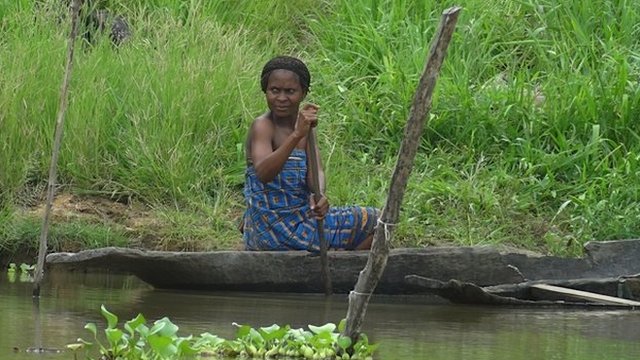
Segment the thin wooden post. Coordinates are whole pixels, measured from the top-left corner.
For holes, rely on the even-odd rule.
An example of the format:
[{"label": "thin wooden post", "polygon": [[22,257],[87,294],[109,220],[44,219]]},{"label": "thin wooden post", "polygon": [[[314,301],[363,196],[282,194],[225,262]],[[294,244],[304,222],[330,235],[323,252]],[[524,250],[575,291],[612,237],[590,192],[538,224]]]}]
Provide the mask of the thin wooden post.
[{"label": "thin wooden post", "polygon": [[409,176],[413,166],[413,162],[418,149],[421,136],[431,105],[431,100],[434,87],[458,18],[461,7],[455,6],[445,10],[442,14],[441,21],[433,41],[424,70],[421,77],[414,97],[397,161],[390,185],[387,201],[377,225],[371,250],[365,268],[361,271],[354,289],[349,295],[349,304],[346,321],[346,328],[342,334],[349,337],[355,342],[358,338],[370,298],[386,266],[389,252],[389,244],[394,229],[399,217],[399,212]]},{"label": "thin wooden post", "polygon": [[40,297],[40,284],[44,275],[44,265],[47,248],[47,241],[49,222],[53,199],[55,194],[57,164],[64,126],[64,120],[66,111],[68,104],[68,90],[73,62],[74,49],[74,45],[78,30],[78,22],[79,12],[82,0],[73,0],[71,8],[71,31],[69,36],[67,52],[66,66],[61,89],[60,104],[56,123],[48,183],[46,206],[43,217],[37,265],[36,266],[33,292],[32,293],[34,297]]},{"label": "thin wooden post", "polygon": [[591,301],[593,302],[610,305],[616,305],[640,307],[640,302],[632,300],[585,291],[546,284],[532,284],[531,288],[537,289],[568,297]]},{"label": "thin wooden post", "polygon": [[[328,255],[327,257],[328,245],[326,239],[324,236],[324,221],[321,219],[317,219],[317,230],[319,238],[320,250],[321,276],[325,292],[325,295],[331,295],[333,291],[331,278],[328,263]],[[308,136],[310,168],[313,184],[314,199],[317,204],[322,197],[319,181],[319,160],[317,156],[317,143],[314,129],[310,128]]]}]

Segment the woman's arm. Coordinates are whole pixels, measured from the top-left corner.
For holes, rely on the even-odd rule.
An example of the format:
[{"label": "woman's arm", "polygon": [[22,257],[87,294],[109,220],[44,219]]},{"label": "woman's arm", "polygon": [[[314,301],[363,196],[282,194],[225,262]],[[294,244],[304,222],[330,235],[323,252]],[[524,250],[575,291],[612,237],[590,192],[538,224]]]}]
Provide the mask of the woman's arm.
[{"label": "woman's arm", "polygon": [[276,150],[273,150],[273,140],[275,129],[273,122],[264,115],[255,120],[250,131],[250,143],[251,159],[254,165],[258,177],[261,182],[267,183],[273,180],[282,169],[290,154],[297,145],[307,136],[309,129],[316,126],[317,122],[317,113],[318,107],[313,104],[305,104],[298,113],[293,130],[279,146]]},{"label": "woman's arm", "polygon": [[273,150],[272,142],[275,128],[272,122],[267,118],[263,116],[256,119],[250,129],[250,156],[257,174],[259,180],[264,183],[272,181],[282,169],[290,154],[297,145],[305,136],[299,132],[293,131],[277,149]]}]

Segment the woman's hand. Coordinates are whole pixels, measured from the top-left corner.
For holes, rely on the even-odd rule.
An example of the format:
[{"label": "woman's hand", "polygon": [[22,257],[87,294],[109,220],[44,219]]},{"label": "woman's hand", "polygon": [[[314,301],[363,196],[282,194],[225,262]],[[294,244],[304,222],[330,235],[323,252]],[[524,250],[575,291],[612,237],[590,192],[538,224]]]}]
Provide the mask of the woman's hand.
[{"label": "woman's hand", "polygon": [[313,215],[316,219],[321,220],[325,217],[329,209],[329,202],[327,198],[323,195],[321,196],[320,200],[316,203],[314,194],[310,194],[310,203],[311,211]]},{"label": "woman's hand", "polygon": [[298,116],[296,122],[294,131],[296,131],[299,135],[303,137],[307,135],[310,129],[317,125],[318,118],[317,113],[319,108],[317,105],[308,103],[304,105],[300,111],[298,112]]}]

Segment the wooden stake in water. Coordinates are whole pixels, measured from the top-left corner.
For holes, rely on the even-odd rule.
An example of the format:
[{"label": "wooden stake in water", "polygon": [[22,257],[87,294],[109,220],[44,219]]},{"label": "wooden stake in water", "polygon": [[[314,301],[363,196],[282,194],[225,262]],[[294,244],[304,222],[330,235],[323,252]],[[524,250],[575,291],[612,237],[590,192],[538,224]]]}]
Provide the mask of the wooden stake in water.
[{"label": "wooden stake in water", "polygon": [[[320,248],[321,276],[326,296],[332,294],[332,283],[329,269],[327,256],[328,246],[326,239],[324,236],[324,221],[321,219],[317,219],[317,229],[319,240]],[[317,156],[317,144],[315,136],[315,132],[312,127],[309,131],[307,140],[309,147],[309,162],[313,185],[314,199],[317,204],[322,197],[319,180],[319,160]]]},{"label": "wooden stake in water", "polygon": [[71,32],[69,36],[65,71],[61,91],[59,111],[57,116],[52,154],[49,173],[46,204],[43,217],[37,265],[36,266],[33,293],[34,297],[40,297],[40,284],[44,275],[44,265],[47,248],[47,241],[49,222],[53,199],[55,194],[56,179],[57,161],[62,139],[64,120],[68,102],[68,90],[73,62],[74,45],[78,30],[78,22],[79,12],[82,0],[73,0],[71,8]]},{"label": "wooden stake in water", "polygon": [[418,149],[421,136],[431,105],[431,99],[438,75],[456,24],[461,8],[456,6],[443,11],[440,24],[431,46],[427,61],[414,96],[403,139],[389,189],[389,193],[386,204],[377,225],[370,254],[365,268],[361,271],[354,289],[349,295],[349,304],[346,325],[343,335],[350,337],[355,342],[358,338],[370,298],[386,266],[389,252],[389,244],[394,227],[399,217],[399,212],[408,179],[412,169],[414,159]]}]

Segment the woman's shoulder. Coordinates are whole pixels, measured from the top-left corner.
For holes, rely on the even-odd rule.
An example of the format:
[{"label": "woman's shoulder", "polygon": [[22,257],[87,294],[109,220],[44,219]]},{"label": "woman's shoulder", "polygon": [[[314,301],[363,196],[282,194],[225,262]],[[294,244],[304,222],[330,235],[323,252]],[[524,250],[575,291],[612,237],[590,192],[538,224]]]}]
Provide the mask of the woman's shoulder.
[{"label": "woman's shoulder", "polygon": [[250,128],[251,132],[259,132],[272,131],[275,127],[269,115],[269,113],[265,113],[255,118],[252,123]]},{"label": "woman's shoulder", "polygon": [[258,116],[253,120],[253,124],[262,123],[268,124],[272,126],[273,126],[273,122],[270,115],[270,112],[266,112]]}]

